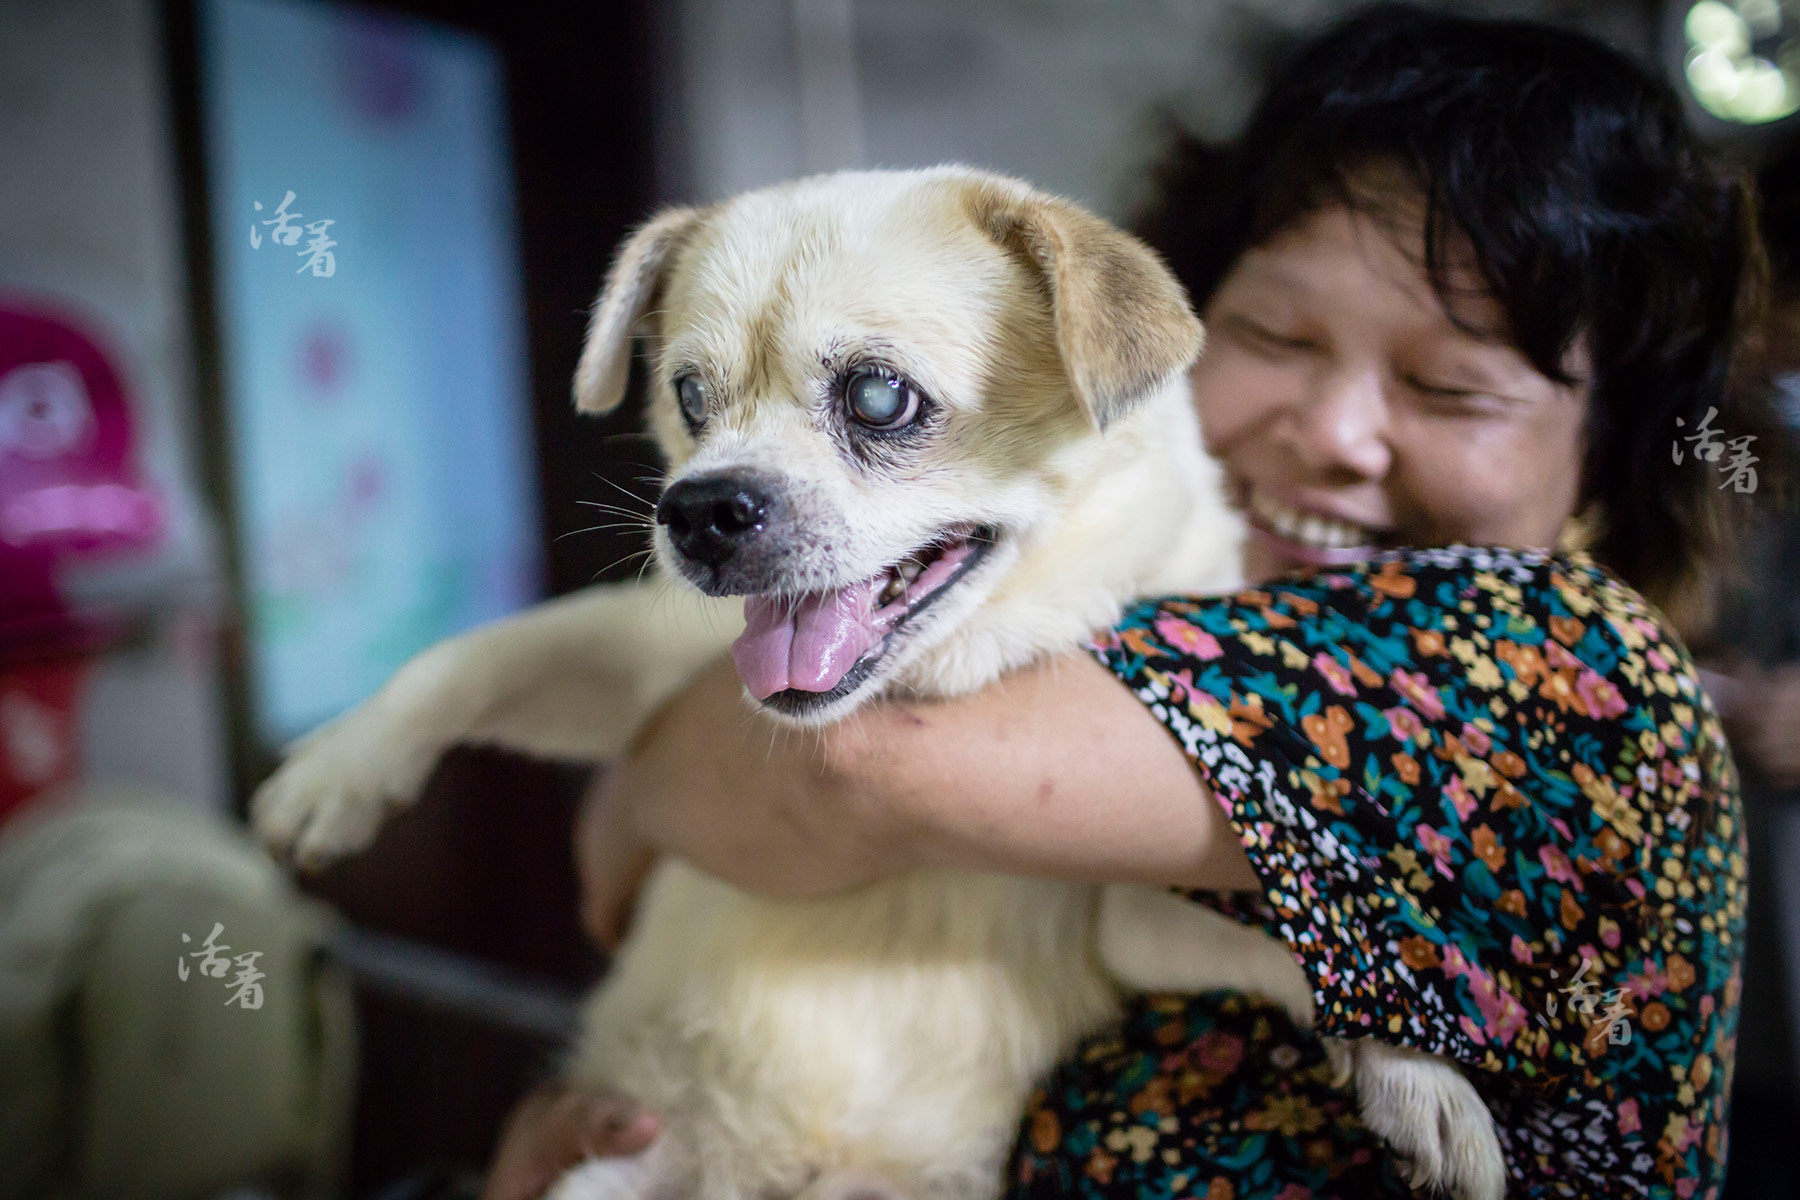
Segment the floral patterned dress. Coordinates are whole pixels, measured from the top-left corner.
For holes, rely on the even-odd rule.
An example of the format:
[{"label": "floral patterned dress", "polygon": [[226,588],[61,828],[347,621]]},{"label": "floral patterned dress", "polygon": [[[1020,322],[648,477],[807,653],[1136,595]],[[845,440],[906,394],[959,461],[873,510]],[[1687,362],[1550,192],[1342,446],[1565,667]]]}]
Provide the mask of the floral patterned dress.
[{"label": "floral patterned dress", "polygon": [[1186,893],[1289,944],[1313,983],[1316,1031],[1299,1030],[1271,1000],[1225,992],[1137,997],[1120,1027],[1091,1039],[1033,1095],[1010,1166],[1011,1196],[1300,1200],[1330,1196],[1409,1196],[1402,1167],[1358,1120],[1353,1092],[1335,1085],[1318,1035],[1377,1038],[1454,1059],[1494,1114],[1514,1196],[1714,1198],[1723,1180],[1746,894],[1745,849],[1736,776],[1714,712],[1685,650],[1638,594],[1583,555],[1460,548],[1396,552],[1357,568],[1297,577],[1225,598],[1143,601],[1091,647],[1173,734],[1225,809],[1263,885],[1261,893]]}]

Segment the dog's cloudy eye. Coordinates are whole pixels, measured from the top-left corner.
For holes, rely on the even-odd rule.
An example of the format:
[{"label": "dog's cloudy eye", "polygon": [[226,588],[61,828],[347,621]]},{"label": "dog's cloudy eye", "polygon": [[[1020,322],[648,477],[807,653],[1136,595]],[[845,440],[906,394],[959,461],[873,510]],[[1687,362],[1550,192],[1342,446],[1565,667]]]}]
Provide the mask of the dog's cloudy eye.
[{"label": "dog's cloudy eye", "polygon": [[689,373],[678,378],[675,383],[681,411],[691,426],[697,427],[703,423],[707,414],[708,400],[707,390],[697,377]]},{"label": "dog's cloudy eye", "polygon": [[920,396],[916,389],[904,381],[872,370],[864,370],[852,374],[846,384],[846,399],[851,416],[861,424],[878,429],[896,429],[909,423],[917,416],[920,406]]}]

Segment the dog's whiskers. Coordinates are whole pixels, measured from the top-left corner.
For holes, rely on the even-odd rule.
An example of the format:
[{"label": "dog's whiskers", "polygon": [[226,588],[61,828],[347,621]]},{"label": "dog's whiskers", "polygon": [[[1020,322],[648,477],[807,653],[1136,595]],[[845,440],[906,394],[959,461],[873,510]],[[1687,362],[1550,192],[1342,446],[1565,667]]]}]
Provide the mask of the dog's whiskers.
[{"label": "dog's whiskers", "polygon": [[577,505],[592,508],[599,512],[628,518],[638,523],[645,529],[650,529],[655,524],[650,513],[631,510],[620,506],[598,501],[576,501]]},{"label": "dog's whiskers", "polygon": [[620,530],[639,530],[645,528],[641,522],[615,522],[596,525],[570,530],[558,535],[553,541],[559,541],[567,537],[585,533]]},{"label": "dog's whiskers", "polygon": [[[637,582],[642,583],[645,572],[655,565],[654,548],[644,552],[644,559],[635,578]],[[666,579],[658,578],[655,582],[660,586],[657,596],[653,598],[653,604],[658,603],[662,599],[670,594],[670,586]]]},{"label": "dog's whiskers", "polygon": [[597,476],[604,483],[636,502],[654,507],[654,502],[648,498],[640,496],[636,493],[632,492],[615,481],[605,476]]},{"label": "dog's whiskers", "polygon": [[[682,592],[667,576],[657,576],[652,581],[653,590],[651,600],[652,613],[668,611],[681,596]],[[643,574],[655,561],[651,556],[640,568],[638,578],[641,583]],[[703,609],[704,619],[710,620],[710,611]]]},{"label": "dog's whiskers", "polygon": [[[590,578],[590,583],[599,581],[602,575],[630,563],[641,556],[646,558],[647,563],[650,551],[646,549],[631,552],[600,567]],[[641,580],[641,570],[638,578]]]},{"label": "dog's whiskers", "polygon": [[[654,512],[657,503],[654,499],[640,495],[612,480],[596,473],[595,477],[603,483],[618,492],[629,501],[634,511],[638,511],[647,515]],[[597,503],[592,501],[585,501],[581,503]]]}]

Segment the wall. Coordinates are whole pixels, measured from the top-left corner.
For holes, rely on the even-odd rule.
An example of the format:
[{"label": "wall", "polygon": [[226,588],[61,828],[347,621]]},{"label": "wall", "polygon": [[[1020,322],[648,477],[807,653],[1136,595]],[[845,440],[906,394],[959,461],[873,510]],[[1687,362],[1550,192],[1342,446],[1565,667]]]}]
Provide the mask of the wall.
[{"label": "wall", "polygon": [[[856,166],[913,166],[956,160],[1018,174],[1116,217],[1130,210],[1137,177],[1157,146],[1153,112],[1163,106],[1202,135],[1226,137],[1241,123],[1258,90],[1265,60],[1279,39],[1352,7],[1348,0],[1108,0],[885,0],[677,0],[671,15],[672,84],[663,95],[661,185],[670,198],[705,200],[809,172]],[[1648,56],[1654,29],[1645,6],[1529,0],[1521,3],[1460,3],[1444,7],[1559,19]]]},{"label": "wall", "polygon": [[71,712],[61,713],[13,667],[0,677],[0,734],[41,763],[44,737],[68,738],[78,771],[153,786],[219,810],[228,802],[214,647],[221,589],[214,532],[202,512],[193,483],[197,444],[180,228],[157,6],[147,0],[14,0],[0,7],[0,220],[0,291],[18,303],[61,311],[97,338],[120,371],[136,420],[138,468],[163,502],[166,530],[156,553],[62,574],[63,590],[130,606],[144,617],[131,642],[92,666],[77,690]]}]

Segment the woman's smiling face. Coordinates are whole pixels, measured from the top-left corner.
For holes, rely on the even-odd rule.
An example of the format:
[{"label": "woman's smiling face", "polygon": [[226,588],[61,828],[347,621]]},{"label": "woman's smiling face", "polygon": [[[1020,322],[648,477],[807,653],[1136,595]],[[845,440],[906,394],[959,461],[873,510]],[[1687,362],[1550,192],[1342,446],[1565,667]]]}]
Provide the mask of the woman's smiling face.
[{"label": "woman's smiling face", "polygon": [[[1261,580],[1288,570],[1356,561],[1377,547],[1461,544],[1552,547],[1578,502],[1588,388],[1550,380],[1506,341],[1475,336],[1451,322],[1424,274],[1418,225],[1379,226],[1345,208],[1328,207],[1241,256],[1206,308],[1207,346],[1190,377],[1209,448],[1221,459],[1253,531],[1247,551],[1249,579]],[[1465,322],[1483,330],[1503,327],[1499,305],[1473,287],[1458,286]],[[1581,379],[1586,365],[1578,348],[1569,361],[1569,374]],[[1465,268],[1455,282],[1466,286],[1476,277]]]}]

